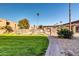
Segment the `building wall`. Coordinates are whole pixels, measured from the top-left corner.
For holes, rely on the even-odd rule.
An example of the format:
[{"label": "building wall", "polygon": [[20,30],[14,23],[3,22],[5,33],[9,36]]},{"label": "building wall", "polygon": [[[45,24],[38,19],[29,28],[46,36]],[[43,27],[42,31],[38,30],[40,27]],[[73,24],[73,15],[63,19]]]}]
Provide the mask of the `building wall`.
[{"label": "building wall", "polygon": [[0,19],[0,27],[7,25],[6,24],[6,20],[2,19]]},{"label": "building wall", "polygon": [[10,25],[14,31],[18,29],[18,25],[14,22],[4,19],[0,18],[0,27],[6,26],[6,22],[10,22]]},{"label": "building wall", "polygon": [[[73,22],[75,23],[71,23],[71,30],[75,33],[79,32],[79,22]],[[65,24],[67,25],[63,25],[68,29],[69,29],[69,24]]]},{"label": "building wall", "polygon": [[11,26],[13,30],[18,30],[18,26],[15,22],[7,21],[10,22],[10,26]]}]

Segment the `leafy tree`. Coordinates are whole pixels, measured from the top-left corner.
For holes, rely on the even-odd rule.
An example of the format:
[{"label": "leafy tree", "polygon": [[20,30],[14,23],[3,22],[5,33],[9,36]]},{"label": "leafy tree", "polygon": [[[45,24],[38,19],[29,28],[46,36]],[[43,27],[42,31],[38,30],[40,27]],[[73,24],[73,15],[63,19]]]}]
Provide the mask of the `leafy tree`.
[{"label": "leafy tree", "polygon": [[10,25],[10,22],[6,22],[6,25]]},{"label": "leafy tree", "polygon": [[42,29],[43,29],[43,26],[41,25],[37,28]]},{"label": "leafy tree", "polygon": [[23,19],[19,21],[18,25],[20,28],[21,29],[29,29],[30,25],[28,20],[27,19]]}]

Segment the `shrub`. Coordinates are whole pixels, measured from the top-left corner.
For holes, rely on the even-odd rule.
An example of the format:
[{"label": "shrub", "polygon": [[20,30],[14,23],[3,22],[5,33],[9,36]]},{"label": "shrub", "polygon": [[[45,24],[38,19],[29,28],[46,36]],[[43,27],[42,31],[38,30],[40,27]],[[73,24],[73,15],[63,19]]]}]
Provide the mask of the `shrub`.
[{"label": "shrub", "polygon": [[73,34],[73,32],[67,29],[61,29],[60,31],[59,29],[57,33],[60,38],[70,38],[68,39],[72,38]]},{"label": "shrub", "polygon": [[43,26],[41,25],[37,28],[42,29],[43,29]]},{"label": "shrub", "polygon": [[6,32],[10,33],[14,31],[13,30],[11,26],[7,25],[6,27],[5,25]]}]

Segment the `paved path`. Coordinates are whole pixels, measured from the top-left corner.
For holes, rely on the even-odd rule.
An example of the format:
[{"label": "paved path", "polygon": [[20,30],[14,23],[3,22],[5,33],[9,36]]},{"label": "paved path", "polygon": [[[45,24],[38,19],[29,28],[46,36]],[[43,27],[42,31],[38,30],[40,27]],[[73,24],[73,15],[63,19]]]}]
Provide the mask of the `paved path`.
[{"label": "paved path", "polygon": [[59,41],[56,40],[56,38],[48,36],[50,37],[48,37],[49,41],[49,45],[47,50],[45,56],[64,56],[64,54],[61,54],[61,50],[62,50],[59,45]]},{"label": "paved path", "polygon": [[49,45],[47,50],[45,56],[79,56],[79,36],[72,39],[63,39],[55,37],[49,36],[48,37],[49,41]]}]

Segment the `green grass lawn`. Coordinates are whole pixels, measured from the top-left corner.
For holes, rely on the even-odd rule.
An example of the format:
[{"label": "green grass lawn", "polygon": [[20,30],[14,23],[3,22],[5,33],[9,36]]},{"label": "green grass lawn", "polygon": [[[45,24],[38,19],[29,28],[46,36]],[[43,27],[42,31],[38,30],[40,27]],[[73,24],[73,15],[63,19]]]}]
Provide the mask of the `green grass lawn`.
[{"label": "green grass lawn", "polygon": [[0,55],[3,56],[37,56],[35,55],[41,56],[39,55],[44,55],[48,45],[48,41],[46,36],[0,36]]}]

